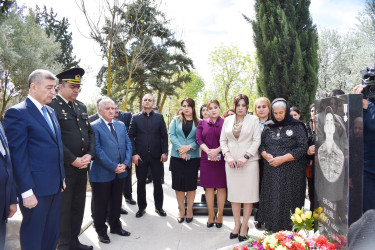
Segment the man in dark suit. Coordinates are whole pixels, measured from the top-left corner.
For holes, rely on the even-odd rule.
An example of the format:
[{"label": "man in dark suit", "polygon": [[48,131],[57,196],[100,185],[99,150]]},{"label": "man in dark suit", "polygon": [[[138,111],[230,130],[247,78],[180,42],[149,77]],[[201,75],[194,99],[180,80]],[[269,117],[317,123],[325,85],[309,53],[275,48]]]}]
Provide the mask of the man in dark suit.
[{"label": "man in dark suit", "polygon": [[[135,205],[136,201],[132,198],[132,178],[131,167],[130,165],[129,175],[125,178],[124,185],[123,194],[126,202],[130,204],[131,205]],[[119,105],[115,104],[115,119],[122,121],[125,125],[128,133],[132,116],[131,112],[123,112],[118,110],[118,106]],[[121,211],[122,214],[127,214],[127,210],[123,209]]]},{"label": "man in dark suit", "polygon": [[[131,161],[132,148],[131,143],[127,134],[125,125],[121,122],[114,120],[114,103],[110,98],[105,98],[99,104],[99,111],[101,118],[92,123],[92,127],[95,132],[96,144],[96,154],[89,174],[92,187],[95,208],[94,219],[95,228],[101,243],[111,243],[107,233],[106,219],[108,216],[108,222],[110,226],[110,232],[122,236],[128,236],[131,234],[122,228],[120,220],[120,214],[122,198],[123,181],[127,174]],[[108,204],[110,207],[108,215]]]},{"label": "man in dark suit", "polygon": [[[0,217],[0,249],[4,249],[6,232],[6,225],[7,219],[12,217],[17,210],[17,199],[15,186],[13,178],[13,173],[11,161],[9,151],[8,145],[2,125],[0,124]],[[0,86],[0,95],[1,93],[1,84]],[[0,97],[1,100],[1,94]]]},{"label": "man in dark suit", "polygon": [[163,162],[167,161],[168,147],[168,138],[166,126],[163,116],[151,110],[154,103],[154,97],[150,94],[146,94],[142,100],[143,111],[136,114],[132,117],[129,132],[129,136],[132,142],[133,150],[132,162],[136,165],[137,187],[137,199],[139,210],[136,214],[137,218],[142,217],[147,206],[146,197],[146,180],[148,167],[150,167],[152,172],[154,189],[155,212],[162,216],[166,216],[166,212],[162,209],[163,203],[163,193],[161,181],[161,170],[163,166]]},{"label": "man in dark suit", "polygon": [[81,244],[78,239],[82,224],[86,198],[86,191],[88,166],[95,154],[95,135],[89,123],[86,106],[81,102],[76,100],[81,86],[81,78],[84,74],[84,70],[80,68],[73,68],[56,75],[59,80],[59,92],[49,105],[54,109],[57,115],[60,126],[64,152],[64,163],[67,187],[62,196],[62,205],[58,250],[93,249],[93,247]]},{"label": "man in dark suit", "polygon": [[56,249],[59,231],[61,208],[61,192],[65,187],[65,180],[63,149],[60,127],[54,110],[45,105],[51,102],[55,94],[56,78],[51,72],[44,70],[34,70],[29,77],[29,94],[26,100],[12,107],[6,112],[3,123],[8,140],[11,158],[13,165],[13,172],[18,195],[20,208],[23,216],[20,232],[20,239],[21,249],[34,249],[38,250],[43,249]]}]

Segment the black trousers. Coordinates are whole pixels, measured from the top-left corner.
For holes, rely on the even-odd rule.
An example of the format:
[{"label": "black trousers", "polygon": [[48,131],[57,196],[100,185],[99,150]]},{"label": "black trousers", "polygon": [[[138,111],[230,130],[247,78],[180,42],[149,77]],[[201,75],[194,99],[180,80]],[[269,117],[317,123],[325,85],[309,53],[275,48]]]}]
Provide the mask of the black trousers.
[{"label": "black trousers", "polygon": [[163,164],[160,160],[160,158],[154,158],[150,155],[145,156],[141,157],[142,159],[136,167],[137,185],[137,200],[139,209],[144,209],[147,207],[146,196],[146,181],[148,168],[150,167],[153,178],[154,194],[153,192],[154,198],[155,208],[160,209],[163,205],[163,191],[161,181],[161,169],[163,168]]},{"label": "black trousers", "polygon": [[86,195],[87,175],[87,171],[71,174],[65,177],[66,189],[62,193],[61,216],[60,222],[59,243],[58,249],[70,249],[70,246],[77,243],[82,224],[84,213]]},{"label": "black trousers", "polygon": [[[122,199],[122,194],[124,179],[120,179],[117,174],[115,179],[109,182],[105,182],[101,183],[97,182],[92,182],[92,193],[94,201],[94,208],[95,212],[93,216],[94,218],[94,223],[96,231],[99,234],[107,232],[107,227],[105,223],[108,214],[108,218],[108,222],[112,230],[115,230],[121,228],[120,215]],[[110,209],[109,210],[109,215],[108,212],[108,204]]]},{"label": "black trousers", "polygon": [[[153,180],[152,171],[151,173],[151,169],[149,166],[148,170],[147,179],[151,180],[151,181]],[[163,166],[161,170],[161,180],[164,180],[164,163]]]},{"label": "black trousers", "polygon": [[123,192],[124,198],[129,200],[132,199],[132,171],[130,170],[128,175],[129,176],[125,177],[124,182]]}]

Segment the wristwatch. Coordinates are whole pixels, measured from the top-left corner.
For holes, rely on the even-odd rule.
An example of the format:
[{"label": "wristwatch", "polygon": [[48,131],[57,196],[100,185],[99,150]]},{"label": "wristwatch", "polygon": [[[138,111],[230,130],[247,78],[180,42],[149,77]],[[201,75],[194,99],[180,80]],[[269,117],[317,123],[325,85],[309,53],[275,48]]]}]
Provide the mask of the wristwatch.
[{"label": "wristwatch", "polygon": [[250,159],[250,156],[246,154],[244,154],[244,158],[248,160]]}]

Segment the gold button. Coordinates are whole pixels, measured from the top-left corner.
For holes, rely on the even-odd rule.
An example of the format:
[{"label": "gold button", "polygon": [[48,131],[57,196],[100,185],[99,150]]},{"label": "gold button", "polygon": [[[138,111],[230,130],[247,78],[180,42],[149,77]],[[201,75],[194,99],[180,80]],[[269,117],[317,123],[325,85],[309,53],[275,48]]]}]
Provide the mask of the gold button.
[{"label": "gold button", "polygon": [[65,117],[65,120],[67,120],[67,117]]},{"label": "gold button", "polygon": [[82,151],[84,151],[84,148],[82,148]]},{"label": "gold button", "polygon": [[77,121],[79,121],[79,118],[77,118]]},{"label": "gold button", "polygon": [[84,138],[82,138],[82,141],[84,141]]},{"label": "gold button", "polygon": [[82,131],[81,127],[80,129],[79,127],[80,131]]}]

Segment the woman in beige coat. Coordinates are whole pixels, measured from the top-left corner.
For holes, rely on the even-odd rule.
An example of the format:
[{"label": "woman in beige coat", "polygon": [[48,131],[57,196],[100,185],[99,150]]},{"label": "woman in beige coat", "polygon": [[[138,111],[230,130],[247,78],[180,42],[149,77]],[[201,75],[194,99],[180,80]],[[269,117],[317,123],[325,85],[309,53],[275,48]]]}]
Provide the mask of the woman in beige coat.
[{"label": "woman in beige coat", "polygon": [[[230,234],[231,239],[237,238],[241,241],[245,240],[248,229],[248,221],[250,217],[252,209],[252,204],[259,201],[259,157],[257,151],[261,141],[261,136],[259,126],[259,119],[255,116],[248,114],[249,98],[243,94],[239,94],[234,99],[235,115],[226,118],[223,125],[220,138],[220,145],[224,156],[225,154],[226,167],[225,165],[228,191],[228,199],[231,203],[235,223],[235,227]],[[241,204],[243,204],[243,220],[241,225]]]}]

